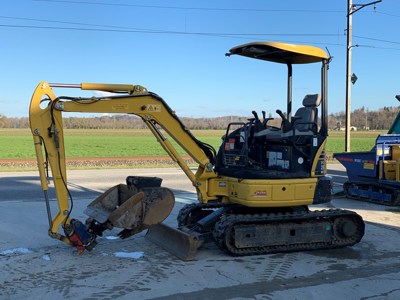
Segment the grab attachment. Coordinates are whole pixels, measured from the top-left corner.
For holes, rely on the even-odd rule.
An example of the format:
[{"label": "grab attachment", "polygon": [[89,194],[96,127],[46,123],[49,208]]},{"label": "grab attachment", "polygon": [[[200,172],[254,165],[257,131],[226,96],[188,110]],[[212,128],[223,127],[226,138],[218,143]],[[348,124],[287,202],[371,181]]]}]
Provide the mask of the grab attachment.
[{"label": "grab attachment", "polygon": [[161,179],[156,177],[141,177],[131,176],[127,178],[127,185],[123,184],[116,185],[105,192],[88,205],[85,212],[90,218],[86,221],[89,232],[93,232],[97,235],[102,235],[103,230],[115,228],[124,228],[118,235],[123,239],[147,229],[151,226],[162,222],[169,215],[173,208],[175,200],[174,196],[171,190],[161,187]]}]

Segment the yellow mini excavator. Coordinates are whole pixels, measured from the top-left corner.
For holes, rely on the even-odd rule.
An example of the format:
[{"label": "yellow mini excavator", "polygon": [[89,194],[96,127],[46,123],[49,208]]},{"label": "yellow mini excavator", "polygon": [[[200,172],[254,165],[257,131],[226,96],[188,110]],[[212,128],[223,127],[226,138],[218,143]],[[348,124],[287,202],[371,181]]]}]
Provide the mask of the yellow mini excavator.
[{"label": "yellow mini excavator", "polygon": [[[231,48],[227,56],[238,55],[286,65],[288,72],[286,113],[276,110],[281,119],[281,126],[273,126],[263,110],[261,118],[256,111],[252,111],[253,117],[244,123],[229,123],[218,153],[209,145],[195,138],[161,97],[139,85],[105,84],[57,84],[41,82],[33,94],[30,106],[30,123],[35,145],[41,184],[45,197],[49,221],[49,235],[75,247],[80,251],[91,250],[96,244],[96,238],[108,229],[121,228],[120,237],[125,238],[147,229],[146,237],[181,258],[187,260],[194,259],[197,250],[202,244],[213,240],[224,251],[232,255],[248,255],[345,247],[358,243],[364,235],[364,222],[358,214],[343,209],[310,210],[308,205],[326,203],[331,200],[332,178],[326,175],[325,146],[328,134],[327,97],[327,76],[330,59],[324,50],[315,47],[271,42],[255,42]],[[90,217],[83,223],[71,217],[72,199],[67,183],[62,113],[68,112],[133,114],[140,117],[174,161],[181,167],[197,191],[198,203],[183,206],[178,215],[178,228],[172,228],[162,223],[174,207],[174,195],[169,189],[161,186],[162,178],[154,177],[129,176],[124,183],[110,188],[91,203],[84,212]],[[321,90],[305,96],[298,111],[292,116],[292,65],[310,63],[321,63]],[[86,98],[54,95],[55,88],[75,88],[110,92],[111,96]],[[58,204],[58,213],[53,217],[50,209],[48,191],[48,169],[50,165]],[[173,138],[198,164],[197,171],[193,172],[167,138]]]}]

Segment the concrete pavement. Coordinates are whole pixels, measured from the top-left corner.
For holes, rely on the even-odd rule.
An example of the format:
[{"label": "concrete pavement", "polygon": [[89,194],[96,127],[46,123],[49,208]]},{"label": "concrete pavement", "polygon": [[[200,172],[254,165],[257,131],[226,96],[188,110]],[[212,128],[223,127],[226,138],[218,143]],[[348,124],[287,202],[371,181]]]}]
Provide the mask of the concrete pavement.
[{"label": "concrete pavement", "polygon": [[[98,239],[99,245],[92,251],[79,255],[70,247],[47,236],[47,218],[36,172],[26,174],[0,173],[0,268],[0,299],[58,299],[62,298],[95,299],[333,299],[400,299],[400,209],[380,206],[337,197],[327,206],[351,209],[361,214],[366,222],[366,233],[362,241],[355,246],[343,249],[244,257],[231,257],[223,253],[213,244],[208,244],[200,249],[196,261],[183,262],[146,240],[143,233],[125,240],[114,239],[118,231],[107,232],[107,236]],[[131,173],[127,170],[79,171],[69,172],[69,185],[76,197],[73,216],[84,221],[83,210],[99,193]],[[184,204],[196,200],[189,182],[178,169],[135,170],[147,176],[163,173],[164,185],[175,190],[178,202],[166,223],[176,227],[176,214]],[[336,165],[330,168],[330,172],[335,174],[335,189],[340,190],[340,183],[346,179],[342,169]],[[99,184],[101,177],[109,185]],[[50,204],[55,208],[56,203],[53,199]],[[18,197],[17,189],[23,192]]]}]

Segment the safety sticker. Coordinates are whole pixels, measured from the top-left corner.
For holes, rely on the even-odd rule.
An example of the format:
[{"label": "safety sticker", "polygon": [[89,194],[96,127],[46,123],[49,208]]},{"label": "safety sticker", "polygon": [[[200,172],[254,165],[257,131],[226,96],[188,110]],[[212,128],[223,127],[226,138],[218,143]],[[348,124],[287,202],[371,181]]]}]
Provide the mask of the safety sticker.
[{"label": "safety sticker", "polygon": [[150,104],[146,106],[146,111],[151,112],[161,112],[161,105],[154,104]]},{"label": "safety sticker", "polygon": [[112,109],[118,111],[123,111],[127,110],[129,106],[128,103],[118,103],[120,104],[116,104],[112,105]]},{"label": "safety sticker", "polygon": [[374,170],[375,167],[373,163],[364,163],[363,168],[366,169],[370,170]]},{"label": "safety sticker", "polygon": [[267,192],[265,191],[255,191],[254,193],[254,197],[263,197],[267,196]]}]

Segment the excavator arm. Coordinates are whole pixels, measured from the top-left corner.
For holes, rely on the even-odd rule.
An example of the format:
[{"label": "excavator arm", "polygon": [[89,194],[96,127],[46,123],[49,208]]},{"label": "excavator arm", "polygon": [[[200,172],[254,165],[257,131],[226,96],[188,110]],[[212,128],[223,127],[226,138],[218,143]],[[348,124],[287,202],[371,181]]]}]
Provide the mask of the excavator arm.
[{"label": "excavator arm", "polygon": [[[203,203],[216,199],[216,195],[208,195],[208,180],[217,177],[213,169],[215,157],[215,152],[212,147],[196,139],[182,123],[162,98],[139,85],[103,84],[84,83],[80,84],[50,84],[44,81],[37,87],[32,97],[30,107],[30,124],[34,141],[40,177],[41,185],[44,192],[49,220],[49,236],[73,245],[82,251],[85,246],[94,244],[96,234],[90,234],[79,221],[70,219],[72,204],[71,196],[67,186],[67,180],[63,123],[62,116],[63,112],[104,113],[132,114],[140,117],[145,123],[171,158],[178,164],[197,190],[199,201]],[[83,98],[73,97],[57,97],[52,90],[56,88],[78,88],[82,90],[89,90],[110,92],[112,96]],[[195,173],[189,168],[182,157],[165,135],[162,130],[175,140],[198,164],[198,168]],[[58,213],[53,217],[51,216],[48,192],[49,186],[48,165],[50,165],[58,204]],[[128,203],[147,202],[141,197],[132,199],[123,204],[129,208],[117,214],[119,218],[128,211],[133,214],[137,208],[132,208]],[[115,221],[113,225],[120,223],[120,227],[133,229],[131,225]],[[145,228],[139,223],[133,233]],[[65,235],[58,233],[61,226],[64,230]],[[108,228],[104,224],[99,233]],[[168,207],[168,213],[164,213],[166,217],[172,207]],[[78,238],[74,237],[74,232],[78,232]],[[116,203],[117,207],[123,203]],[[98,225],[95,233],[99,231]],[[114,191],[109,191],[111,196]],[[164,216],[160,212],[160,218]],[[76,238],[79,242],[77,247]],[[154,189],[150,192],[154,193]]]}]

